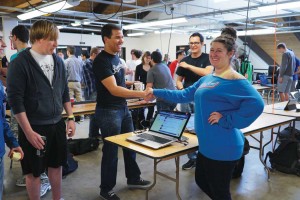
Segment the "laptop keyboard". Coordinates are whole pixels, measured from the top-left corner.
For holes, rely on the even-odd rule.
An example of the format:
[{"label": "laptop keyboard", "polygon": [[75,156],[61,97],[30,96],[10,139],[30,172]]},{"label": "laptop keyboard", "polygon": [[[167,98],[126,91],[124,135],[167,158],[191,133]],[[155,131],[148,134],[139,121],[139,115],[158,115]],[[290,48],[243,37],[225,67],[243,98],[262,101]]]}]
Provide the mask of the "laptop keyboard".
[{"label": "laptop keyboard", "polygon": [[168,142],[173,141],[168,139],[163,138],[148,134],[138,134],[137,137],[138,137],[149,140],[155,142],[162,144],[164,144]]}]

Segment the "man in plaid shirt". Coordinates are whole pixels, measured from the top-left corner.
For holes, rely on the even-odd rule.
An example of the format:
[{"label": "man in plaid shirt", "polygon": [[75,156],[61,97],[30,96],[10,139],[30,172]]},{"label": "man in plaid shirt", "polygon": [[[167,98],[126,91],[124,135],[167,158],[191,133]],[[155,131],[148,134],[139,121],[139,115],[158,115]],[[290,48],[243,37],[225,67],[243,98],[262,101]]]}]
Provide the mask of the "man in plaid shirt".
[{"label": "man in plaid shirt", "polygon": [[[95,77],[92,69],[93,61],[100,52],[100,49],[97,47],[93,47],[90,52],[90,58],[86,60],[85,64],[83,66],[83,83],[85,87],[84,90],[84,94],[85,100],[87,100],[96,101],[97,93],[95,83]],[[90,115],[89,135],[89,137],[98,137],[99,135],[99,128],[96,123],[95,117],[94,115]]]}]

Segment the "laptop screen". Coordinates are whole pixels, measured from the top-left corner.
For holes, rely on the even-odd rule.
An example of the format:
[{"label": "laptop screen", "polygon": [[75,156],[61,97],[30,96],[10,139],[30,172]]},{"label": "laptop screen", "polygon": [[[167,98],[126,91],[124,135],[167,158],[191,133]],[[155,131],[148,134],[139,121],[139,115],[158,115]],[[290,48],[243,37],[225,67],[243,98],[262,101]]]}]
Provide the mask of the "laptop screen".
[{"label": "laptop screen", "polygon": [[158,132],[159,133],[170,136],[179,138],[183,132],[190,117],[190,113],[179,112],[171,111],[161,111],[156,114],[156,115],[153,123],[150,128],[150,131]]}]

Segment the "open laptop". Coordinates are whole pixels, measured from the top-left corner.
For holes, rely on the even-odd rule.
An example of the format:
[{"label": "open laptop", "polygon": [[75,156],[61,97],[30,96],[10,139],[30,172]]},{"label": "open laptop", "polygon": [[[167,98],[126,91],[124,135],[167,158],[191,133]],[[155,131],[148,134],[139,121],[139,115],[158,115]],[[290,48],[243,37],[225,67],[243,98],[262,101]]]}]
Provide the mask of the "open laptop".
[{"label": "open laptop", "polygon": [[286,111],[293,110],[297,109],[297,99],[289,99],[291,100],[287,101],[287,104],[283,106],[277,106],[273,108],[276,110],[284,110]]},{"label": "open laptop", "polygon": [[160,148],[168,145],[180,139],[190,118],[190,113],[181,112],[173,111],[159,111],[155,116],[152,124],[149,130],[145,132],[128,137],[127,140],[155,149],[159,149]]}]

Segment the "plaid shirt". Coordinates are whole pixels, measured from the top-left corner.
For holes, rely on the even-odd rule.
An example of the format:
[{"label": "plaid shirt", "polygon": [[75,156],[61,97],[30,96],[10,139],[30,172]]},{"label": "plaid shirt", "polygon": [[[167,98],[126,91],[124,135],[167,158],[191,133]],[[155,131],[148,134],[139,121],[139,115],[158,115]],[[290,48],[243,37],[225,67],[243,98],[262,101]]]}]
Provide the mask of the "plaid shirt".
[{"label": "plaid shirt", "polygon": [[83,67],[83,82],[85,85],[85,93],[88,97],[89,96],[96,91],[95,78],[95,76],[92,69],[93,61],[94,60],[88,59],[87,59],[84,64]]}]

